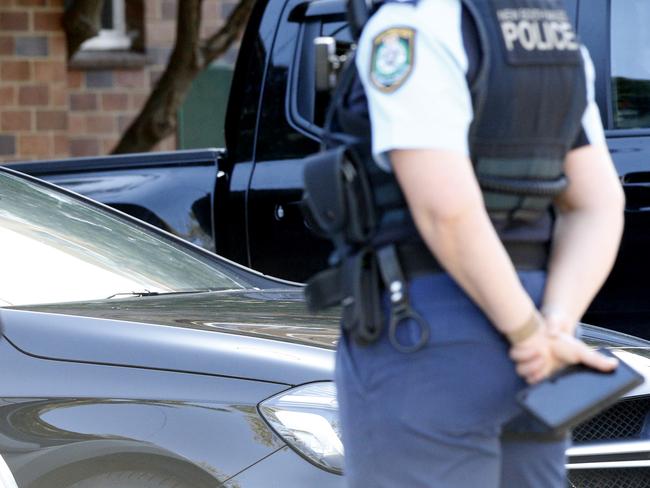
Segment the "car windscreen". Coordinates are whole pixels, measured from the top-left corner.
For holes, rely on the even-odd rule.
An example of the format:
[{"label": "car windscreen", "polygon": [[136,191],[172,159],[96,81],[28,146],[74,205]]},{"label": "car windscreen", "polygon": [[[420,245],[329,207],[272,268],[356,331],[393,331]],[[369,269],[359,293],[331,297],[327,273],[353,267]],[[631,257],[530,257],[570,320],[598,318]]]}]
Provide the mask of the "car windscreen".
[{"label": "car windscreen", "polygon": [[0,172],[0,303],[20,305],[108,298],[115,295],[173,293],[201,290],[237,289],[245,287],[239,277],[232,275],[218,260],[119,216],[98,206],[51,187],[39,184],[10,173]]}]

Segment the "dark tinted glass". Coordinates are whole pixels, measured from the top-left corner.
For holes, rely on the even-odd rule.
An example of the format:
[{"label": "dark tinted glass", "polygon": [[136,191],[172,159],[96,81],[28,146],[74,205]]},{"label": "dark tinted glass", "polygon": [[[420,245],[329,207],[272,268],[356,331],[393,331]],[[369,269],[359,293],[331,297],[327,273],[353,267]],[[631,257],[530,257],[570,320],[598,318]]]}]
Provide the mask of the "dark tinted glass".
[{"label": "dark tinted glass", "polygon": [[101,22],[102,28],[107,29],[114,29],[113,1],[105,0],[102,11]]},{"label": "dark tinted glass", "polygon": [[615,129],[650,128],[650,2],[646,0],[612,0],[611,23],[611,56],[613,119]]},{"label": "dark tinted glass", "polygon": [[[101,17],[101,28],[110,30],[114,28],[113,0],[105,0],[102,8]],[[64,8],[67,9],[71,7],[74,0],[64,0]],[[123,0],[117,0],[120,1],[125,1]]]}]

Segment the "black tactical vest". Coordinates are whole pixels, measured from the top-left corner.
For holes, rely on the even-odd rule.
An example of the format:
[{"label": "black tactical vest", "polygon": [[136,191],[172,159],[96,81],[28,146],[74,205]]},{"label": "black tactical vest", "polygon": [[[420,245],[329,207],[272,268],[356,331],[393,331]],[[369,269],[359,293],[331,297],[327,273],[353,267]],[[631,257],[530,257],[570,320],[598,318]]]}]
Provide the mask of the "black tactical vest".
[{"label": "black tactical vest", "polygon": [[[561,0],[463,0],[463,38],[468,56],[473,59],[467,77],[475,114],[468,134],[471,157],[489,215],[516,267],[523,269],[541,269],[546,266],[552,228],[552,199],[567,186],[562,172],[564,158],[581,134],[581,122],[587,103],[585,72],[581,52]],[[427,341],[428,327],[410,304],[405,281],[421,272],[435,272],[443,270],[420,239],[401,191],[393,174],[380,169],[371,156],[371,131],[366,98],[352,61],[342,72],[325,125],[324,150],[305,161],[305,207],[312,226],[333,241],[337,250],[330,260],[331,266],[310,279],[305,290],[308,307],[314,311],[341,304],[343,329],[360,344],[375,342],[382,332],[381,288],[390,291],[391,310],[388,326],[389,339],[398,350],[406,352],[417,350]],[[420,324],[421,335],[416,344],[400,344],[395,330],[408,319]]]},{"label": "black tactical vest", "polygon": [[[473,164],[482,189],[486,206],[495,228],[504,242],[550,242],[552,226],[552,198],[564,189],[563,160],[579,135],[587,99],[585,73],[580,47],[561,0],[463,0],[463,36],[469,57],[478,60],[472,63],[467,77],[474,109],[474,119],[470,128],[469,143]],[[366,99],[355,69],[352,65],[339,86],[338,106],[334,107],[329,130],[332,137],[326,140],[331,146],[341,142],[336,133],[352,134],[358,142],[355,147],[365,165],[374,194],[379,224],[372,240],[373,245],[418,238],[402,194],[393,175],[382,170],[373,162],[370,150],[370,128]]]}]

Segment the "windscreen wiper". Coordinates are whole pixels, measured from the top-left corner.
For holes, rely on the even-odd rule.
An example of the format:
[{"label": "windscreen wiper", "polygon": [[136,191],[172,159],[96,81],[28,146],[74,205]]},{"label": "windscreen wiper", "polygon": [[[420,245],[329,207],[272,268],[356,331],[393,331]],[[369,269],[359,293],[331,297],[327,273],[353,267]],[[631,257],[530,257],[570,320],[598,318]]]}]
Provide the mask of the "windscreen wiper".
[{"label": "windscreen wiper", "polygon": [[219,288],[208,288],[204,289],[198,289],[178,291],[164,292],[150,291],[146,289],[142,291],[120,292],[107,297],[104,299],[110,299],[122,297],[139,297],[160,296],[165,295],[188,294],[201,293],[215,291],[219,291]]},{"label": "windscreen wiper", "polygon": [[147,290],[143,290],[145,291],[141,291],[135,292],[137,291],[127,292],[122,292],[116,293],[110,296],[106,297],[106,299],[111,299],[113,298],[125,296],[125,297],[132,296],[142,297],[151,296],[155,296],[160,294],[160,292],[151,291]]}]

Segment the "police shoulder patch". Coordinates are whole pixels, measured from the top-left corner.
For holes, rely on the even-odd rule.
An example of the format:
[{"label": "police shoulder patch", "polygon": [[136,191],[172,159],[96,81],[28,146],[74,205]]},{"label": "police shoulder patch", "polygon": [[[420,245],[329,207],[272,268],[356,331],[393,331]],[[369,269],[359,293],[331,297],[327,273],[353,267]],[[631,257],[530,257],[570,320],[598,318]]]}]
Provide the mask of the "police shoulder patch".
[{"label": "police shoulder patch", "polygon": [[374,86],[383,92],[389,93],[395,91],[408,79],[413,67],[415,30],[407,27],[395,27],[383,31],[374,38],[371,60],[370,78]]}]

